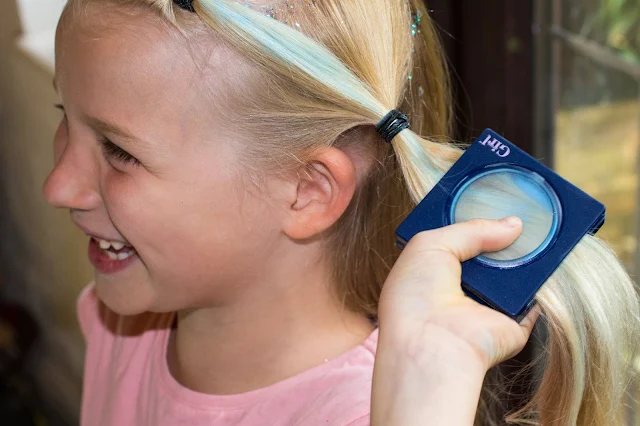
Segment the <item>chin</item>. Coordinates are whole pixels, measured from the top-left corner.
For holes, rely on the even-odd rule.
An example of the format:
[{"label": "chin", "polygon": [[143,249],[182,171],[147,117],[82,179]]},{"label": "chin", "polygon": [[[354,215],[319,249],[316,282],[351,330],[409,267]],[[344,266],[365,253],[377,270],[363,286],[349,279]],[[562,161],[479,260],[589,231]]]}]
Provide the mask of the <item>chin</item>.
[{"label": "chin", "polygon": [[151,292],[147,290],[149,286],[139,282],[134,283],[129,280],[120,280],[99,274],[95,275],[95,287],[97,296],[106,306],[110,310],[119,315],[126,316],[138,315],[146,312],[153,311],[153,297]]}]

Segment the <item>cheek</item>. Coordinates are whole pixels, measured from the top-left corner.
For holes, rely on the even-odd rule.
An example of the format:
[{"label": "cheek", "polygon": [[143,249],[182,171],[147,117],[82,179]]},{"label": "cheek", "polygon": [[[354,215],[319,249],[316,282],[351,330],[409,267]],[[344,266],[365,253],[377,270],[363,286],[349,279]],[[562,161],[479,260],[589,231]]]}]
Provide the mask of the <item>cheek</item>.
[{"label": "cheek", "polygon": [[114,174],[104,186],[105,204],[113,223],[126,239],[137,249],[146,269],[146,273],[158,288],[173,291],[175,283],[189,283],[188,287],[198,294],[204,294],[213,282],[239,282],[260,270],[265,261],[275,250],[279,235],[275,210],[269,203],[243,190],[234,189],[237,185],[222,179],[217,180],[214,185],[199,185],[193,181],[189,184],[161,181],[146,176],[137,178],[132,176]]},{"label": "cheek", "polygon": [[263,240],[273,233],[273,216],[269,205],[253,195],[247,194],[242,190],[238,190],[233,182],[219,180],[216,185],[179,184],[159,180],[141,175],[146,172],[140,170],[138,178],[134,172],[130,175],[111,171],[104,181],[103,190],[106,208],[113,223],[126,239],[138,249],[142,257],[174,258],[183,254],[189,256],[193,262],[200,258],[205,258],[215,252],[220,256],[240,250],[258,240]]},{"label": "cheek", "polygon": [[130,175],[112,169],[108,166],[108,170],[101,182],[101,189],[106,210],[112,223],[121,234],[126,239],[133,245],[136,246],[138,235],[145,233],[145,226],[148,222],[143,219],[153,213],[153,209],[145,208],[146,204],[136,183],[136,179]]},{"label": "cheek", "polygon": [[251,247],[261,241],[266,242],[272,235],[272,220],[265,205],[255,198],[232,189],[232,184],[228,183],[202,188],[183,189],[166,196],[158,205],[165,205],[162,220],[164,229],[159,231],[172,246],[187,254],[192,262],[202,259],[225,259],[231,256],[246,255],[252,251]]}]

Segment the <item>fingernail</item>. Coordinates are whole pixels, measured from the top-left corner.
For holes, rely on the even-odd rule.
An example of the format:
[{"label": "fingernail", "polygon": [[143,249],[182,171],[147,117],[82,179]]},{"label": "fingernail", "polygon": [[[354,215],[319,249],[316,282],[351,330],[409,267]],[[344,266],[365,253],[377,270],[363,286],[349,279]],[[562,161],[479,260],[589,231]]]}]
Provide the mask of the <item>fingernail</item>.
[{"label": "fingernail", "polygon": [[502,224],[508,227],[515,228],[521,225],[522,223],[521,219],[515,216],[511,216],[501,219],[500,221]]}]

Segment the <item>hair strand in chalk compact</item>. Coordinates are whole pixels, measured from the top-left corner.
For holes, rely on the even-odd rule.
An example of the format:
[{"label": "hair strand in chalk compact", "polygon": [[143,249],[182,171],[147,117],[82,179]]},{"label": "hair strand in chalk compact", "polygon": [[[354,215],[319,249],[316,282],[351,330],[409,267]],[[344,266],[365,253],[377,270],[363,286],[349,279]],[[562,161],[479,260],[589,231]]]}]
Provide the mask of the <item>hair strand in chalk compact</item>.
[{"label": "hair strand in chalk compact", "polygon": [[533,305],[536,293],[574,247],[587,233],[595,234],[605,221],[605,206],[493,131],[488,128],[465,152],[396,230],[397,244],[402,248],[417,233],[477,218],[498,219],[509,216],[519,216],[523,222],[523,231],[512,245],[498,252],[483,254],[462,264],[462,286],[467,295],[519,321]]}]

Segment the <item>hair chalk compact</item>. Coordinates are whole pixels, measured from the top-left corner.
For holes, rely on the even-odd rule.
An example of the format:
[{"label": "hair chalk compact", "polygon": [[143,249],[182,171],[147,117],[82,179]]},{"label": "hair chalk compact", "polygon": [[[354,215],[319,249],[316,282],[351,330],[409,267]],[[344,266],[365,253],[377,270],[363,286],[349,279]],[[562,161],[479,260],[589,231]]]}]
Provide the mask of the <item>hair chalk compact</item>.
[{"label": "hair chalk compact", "polygon": [[580,240],[587,234],[595,234],[605,221],[605,206],[490,129],[486,129],[396,230],[397,244],[401,249],[417,233],[477,218],[498,219],[509,216],[519,216],[523,222],[522,233],[511,246],[495,253],[484,253],[462,264],[462,287],[466,294],[477,301],[520,321],[533,305],[536,293]]}]

